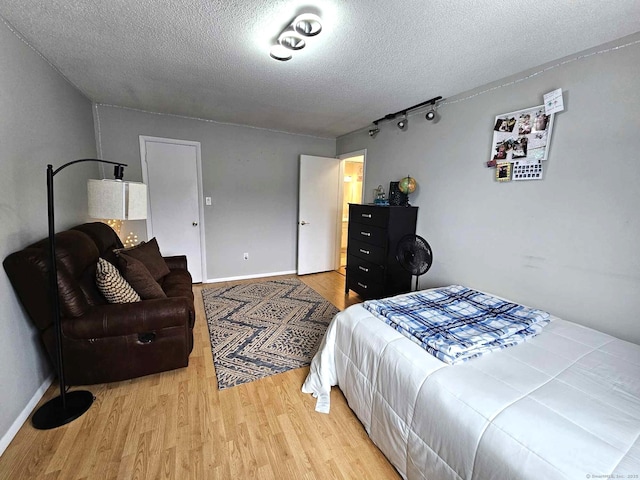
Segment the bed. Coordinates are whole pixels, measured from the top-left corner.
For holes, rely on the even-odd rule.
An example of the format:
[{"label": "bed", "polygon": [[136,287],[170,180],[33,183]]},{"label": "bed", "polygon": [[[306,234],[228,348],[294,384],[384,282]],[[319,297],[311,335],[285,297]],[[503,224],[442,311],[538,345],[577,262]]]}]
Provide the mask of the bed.
[{"label": "bed", "polygon": [[329,413],[330,387],[337,385],[371,438],[403,477],[409,479],[542,479],[640,478],[640,346],[553,316],[541,333],[521,344],[455,365],[444,363],[373,315],[361,305],[353,305],[334,317],[312,363],[302,390],[317,397],[316,411]]}]

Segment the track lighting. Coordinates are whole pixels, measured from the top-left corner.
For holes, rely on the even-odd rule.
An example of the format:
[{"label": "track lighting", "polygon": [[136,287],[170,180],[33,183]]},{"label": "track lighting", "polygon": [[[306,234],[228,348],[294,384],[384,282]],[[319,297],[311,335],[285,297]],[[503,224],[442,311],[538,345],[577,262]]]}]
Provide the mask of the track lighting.
[{"label": "track lighting", "polygon": [[297,51],[303,49],[307,44],[305,38],[316,36],[321,32],[322,26],[320,17],[311,13],[303,13],[295,18],[292,23],[283,30],[278,37],[277,42],[270,50],[270,56],[275,59],[281,61],[286,61],[292,59],[292,51]]},{"label": "track lighting", "polygon": [[438,118],[437,113],[437,102],[441,100],[442,96],[439,96],[413,106],[385,116],[373,122],[375,127],[369,130],[369,136],[375,137],[379,131],[378,124],[381,121],[389,121],[395,119],[402,114],[402,118],[397,123],[397,127],[402,130],[406,130],[408,123],[408,112],[430,104],[431,108],[429,112],[426,113],[425,118],[430,121],[437,121]]},{"label": "track lighting", "polygon": [[397,123],[397,127],[401,130],[405,130],[408,124],[408,119],[406,113],[407,112],[403,112],[403,118],[399,121]]}]

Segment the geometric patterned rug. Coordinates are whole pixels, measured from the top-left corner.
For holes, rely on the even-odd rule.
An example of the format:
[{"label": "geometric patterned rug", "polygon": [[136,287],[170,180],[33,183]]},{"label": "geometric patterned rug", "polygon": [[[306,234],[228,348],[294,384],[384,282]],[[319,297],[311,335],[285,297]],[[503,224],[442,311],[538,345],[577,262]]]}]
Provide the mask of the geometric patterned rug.
[{"label": "geometric patterned rug", "polygon": [[280,279],[202,290],[206,316],[209,329],[215,369],[220,390],[308,365],[315,354],[330,321],[339,310],[312,289],[296,278]]}]

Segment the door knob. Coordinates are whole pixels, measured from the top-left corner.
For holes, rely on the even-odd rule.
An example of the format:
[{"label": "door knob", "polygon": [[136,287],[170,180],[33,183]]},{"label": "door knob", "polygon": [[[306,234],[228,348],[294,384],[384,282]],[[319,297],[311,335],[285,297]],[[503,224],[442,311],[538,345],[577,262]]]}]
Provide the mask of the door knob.
[{"label": "door knob", "polygon": [[303,220],[303,221],[300,222],[301,225],[305,225],[309,224],[309,223]]},{"label": "door knob", "polygon": [[192,222],[193,227],[194,226],[197,226],[199,224],[196,222]]}]

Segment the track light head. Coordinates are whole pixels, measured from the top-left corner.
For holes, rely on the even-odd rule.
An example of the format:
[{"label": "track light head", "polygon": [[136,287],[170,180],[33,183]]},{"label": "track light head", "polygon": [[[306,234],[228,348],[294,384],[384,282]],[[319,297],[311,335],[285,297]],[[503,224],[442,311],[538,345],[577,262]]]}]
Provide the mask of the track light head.
[{"label": "track light head", "polygon": [[437,113],[437,100],[432,103],[431,109],[426,113],[425,118],[427,121],[431,121],[435,123],[439,120]]},{"label": "track light head", "polygon": [[406,115],[406,112],[403,112],[403,118],[399,121],[397,123],[398,128],[401,130],[405,130],[408,124],[408,119]]},{"label": "track light head", "polygon": [[370,137],[375,138],[376,136],[379,132],[380,131],[378,127],[377,126],[369,130],[368,133]]}]

